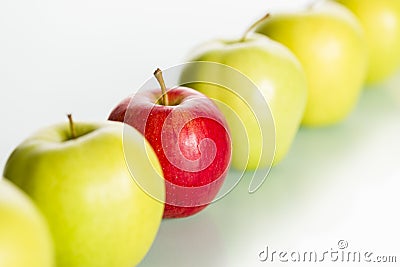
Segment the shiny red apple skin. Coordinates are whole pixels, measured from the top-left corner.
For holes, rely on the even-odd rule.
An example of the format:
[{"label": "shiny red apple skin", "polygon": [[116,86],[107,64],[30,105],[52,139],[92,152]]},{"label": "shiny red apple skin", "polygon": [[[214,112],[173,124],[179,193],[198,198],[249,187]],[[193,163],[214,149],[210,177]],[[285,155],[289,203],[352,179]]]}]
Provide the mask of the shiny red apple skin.
[{"label": "shiny red apple skin", "polygon": [[134,127],[144,135],[155,151],[161,164],[166,184],[166,203],[163,218],[178,218],[191,216],[205,208],[217,195],[223,183],[229,168],[231,157],[231,142],[228,127],[224,117],[212,100],[197,91],[184,87],[178,87],[167,91],[169,102],[168,106],[157,104],[161,96],[161,90],[157,89],[140,92],[123,100],[110,114],[109,120],[124,122]]}]

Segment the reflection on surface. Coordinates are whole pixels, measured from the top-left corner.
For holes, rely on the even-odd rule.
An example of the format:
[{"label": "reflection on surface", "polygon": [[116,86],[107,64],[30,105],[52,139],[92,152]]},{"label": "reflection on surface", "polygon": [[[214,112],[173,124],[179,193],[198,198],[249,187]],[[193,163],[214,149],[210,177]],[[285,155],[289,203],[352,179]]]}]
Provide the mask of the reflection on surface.
[{"label": "reflection on surface", "polygon": [[399,188],[400,130],[400,74],[386,83],[366,90],[363,94],[357,108],[345,122],[331,127],[317,129],[303,128],[299,131],[289,156],[278,166],[273,168],[265,183],[255,194],[247,194],[249,181],[245,179],[226,197],[213,204],[196,216],[183,220],[172,220],[163,222],[158,236],[151,250],[141,266],[259,266],[257,255],[267,244],[279,249],[311,248],[320,249],[329,249],[341,239],[347,239],[352,247],[361,249],[364,245],[369,244],[369,248],[389,253],[396,248],[395,243],[400,237],[398,226],[400,222],[393,204],[399,202],[400,198],[395,189]]}]

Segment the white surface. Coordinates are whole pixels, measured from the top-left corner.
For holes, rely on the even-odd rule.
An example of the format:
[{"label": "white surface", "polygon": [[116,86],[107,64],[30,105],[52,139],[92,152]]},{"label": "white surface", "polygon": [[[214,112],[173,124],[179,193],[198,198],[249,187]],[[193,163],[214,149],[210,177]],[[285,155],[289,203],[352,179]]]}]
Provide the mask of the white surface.
[{"label": "white surface", "polygon": [[[246,192],[248,184],[245,180],[229,195],[193,218],[163,222],[158,236],[150,252],[141,266],[310,266],[310,262],[303,265],[297,263],[258,262],[258,255],[267,245],[272,249],[291,252],[317,251],[320,255],[325,251],[338,250],[337,242],[344,239],[349,245],[347,252],[373,252],[375,256],[397,256],[397,265],[400,260],[398,241],[400,237],[400,221],[398,207],[400,196],[398,192],[400,184],[400,74],[396,77],[378,88],[365,91],[357,108],[347,121],[339,125],[323,129],[301,129],[287,158],[277,167],[273,168],[270,175],[259,191],[251,195]],[[340,263],[327,260],[317,266],[342,266]],[[343,266],[374,266],[374,264],[362,262],[358,265],[351,263]],[[386,266],[398,266],[386,262]]]},{"label": "white surface", "polygon": [[[367,249],[382,255],[397,255],[399,263],[398,241],[400,237],[398,209],[400,180],[400,75],[375,88],[364,93],[357,108],[347,121],[339,125],[322,129],[301,129],[287,159],[274,169],[261,189],[251,196],[246,191],[249,182],[243,182],[229,195],[190,219],[163,221],[157,239],[141,266],[278,266],[276,263],[258,262],[258,254],[267,245],[276,250],[312,250],[323,251],[337,248],[337,242],[342,239],[349,241],[349,249],[358,250]],[[111,110],[122,98],[136,90],[150,76],[156,67],[166,68],[183,62],[185,56],[194,46],[210,39],[219,37],[236,38],[256,19],[270,9],[293,8],[310,1],[261,1],[256,0],[236,1],[221,0],[215,1],[127,1],[84,0],[62,1],[1,0],[0,5],[0,109],[1,119],[0,166],[4,165],[10,152],[24,139],[41,127],[65,120],[65,113],[72,112],[77,120],[105,120]],[[297,266],[302,264],[286,263],[281,266]],[[321,266],[329,266],[327,261]]]}]

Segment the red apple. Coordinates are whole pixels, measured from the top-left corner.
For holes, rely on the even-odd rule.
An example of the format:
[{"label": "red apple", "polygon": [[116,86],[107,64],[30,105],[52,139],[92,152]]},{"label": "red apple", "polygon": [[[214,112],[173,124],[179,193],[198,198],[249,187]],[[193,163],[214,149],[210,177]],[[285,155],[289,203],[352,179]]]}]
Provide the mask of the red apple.
[{"label": "red apple", "polygon": [[124,122],[134,127],[144,135],[155,151],[161,164],[166,184],[166,203],[163,218],[177,218],[190,216],[202,210],[214,199],[222,185],[229,168],[231,157],[231,142],[228,127],[224,117],[212,100],[201,93],[186,87],[178,87],[167,90],[163,81],[161,72],[159,69],[154,73],[162,89],[140,91],[134,95],[125,99],[110,113],[109,120]]}]

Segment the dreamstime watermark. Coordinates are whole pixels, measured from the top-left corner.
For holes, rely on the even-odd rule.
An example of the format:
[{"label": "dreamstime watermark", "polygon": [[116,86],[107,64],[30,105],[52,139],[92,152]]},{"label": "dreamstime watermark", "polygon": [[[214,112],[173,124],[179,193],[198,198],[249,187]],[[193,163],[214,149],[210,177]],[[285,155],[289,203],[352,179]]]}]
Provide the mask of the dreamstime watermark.
[{"label": "dreamstime watermark", "polygon": [[258,259],[262,262],[267,262],[274,263],[272,262],[291,263],[321,263],[325,262],[352,263],[397,263],[397,256],[391,255],[390,256],[384,255],[378,255],[374,252],[349,249],[349,243],[345,240],[339,240],[336,247],[328,250],[299,251],[277,250],[272,249],[267,245],[258,255]]}]

